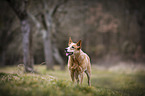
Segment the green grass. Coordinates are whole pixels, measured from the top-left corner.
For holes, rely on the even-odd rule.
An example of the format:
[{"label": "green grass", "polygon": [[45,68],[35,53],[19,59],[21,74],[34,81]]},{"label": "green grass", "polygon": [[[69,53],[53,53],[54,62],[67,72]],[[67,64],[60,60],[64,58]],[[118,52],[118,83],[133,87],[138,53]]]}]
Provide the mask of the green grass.
[{"label": "green grass", "polygon": [[105,70],[100,70],[94,66],[92,68],[92,77],[91,81],[92,86],[91,87],[87,86],[87,79],[85,75],[84,80],[82,87],[76,84],[72,84],[69,74],[68,70],[62,71],[56,66],[54,70],[47,71],[44,65],[35,66],[36,70],[42,74],[35,74],[31,73],[27,74],[23,72],[22,66],[16,67],[15,66],[11,67],[0,68],[0,96],[145,96],[145,72],[140,70],[139,71],[131,72],[121,72]]}]

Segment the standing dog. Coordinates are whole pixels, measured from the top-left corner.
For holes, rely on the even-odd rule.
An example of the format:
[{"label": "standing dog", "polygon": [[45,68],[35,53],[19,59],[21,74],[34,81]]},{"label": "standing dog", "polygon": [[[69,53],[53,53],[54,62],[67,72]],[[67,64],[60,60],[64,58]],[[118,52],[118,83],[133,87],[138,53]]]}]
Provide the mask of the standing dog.
[{"label": "standing dog", "polygon": [[91,65],[89,56],[81,50],[81,41],[80,39],[77,43],[73,43],[70,37],[69,40],[68,46],[70,47],[65,48],[66,56],[68,56],[68,69],[69,69],[72,81],[73,81],[73,83],[75,78],[77,82],[78,83],[82,84],[83,80],[83,73],[85,72],[87,76],[88,80],[88,85],[91,86],[91,82],[90,78],[91,74]]}]

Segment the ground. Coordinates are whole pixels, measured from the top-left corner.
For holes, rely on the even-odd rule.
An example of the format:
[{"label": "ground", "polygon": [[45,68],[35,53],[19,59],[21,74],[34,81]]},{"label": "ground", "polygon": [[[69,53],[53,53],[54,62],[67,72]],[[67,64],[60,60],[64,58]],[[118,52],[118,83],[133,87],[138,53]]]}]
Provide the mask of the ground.
[{"label": "ground", "polygon": [[54,70],[47,71],[45,65],[39,65],[35,66],[35,68],[40,74],[27,73],[23,73],[23,65],[18,65],[20,66],[12,66],[0,68],[0,96],[145,96],[145,71],[141,69],[136,69],[136,67],[131,68],[127,67],[123,70],[124,67],[119,66],[119,68],[116,67],[106,68],[93,65],[92,68],[92,77],[91,82],[92,80],[92,85],[91,87],[87,86],[87,80],[86,75],[84,78],[83,85],[81,86],[72,83],[67,69],[67,67],[65,71],[61,71],[57,65]]}]

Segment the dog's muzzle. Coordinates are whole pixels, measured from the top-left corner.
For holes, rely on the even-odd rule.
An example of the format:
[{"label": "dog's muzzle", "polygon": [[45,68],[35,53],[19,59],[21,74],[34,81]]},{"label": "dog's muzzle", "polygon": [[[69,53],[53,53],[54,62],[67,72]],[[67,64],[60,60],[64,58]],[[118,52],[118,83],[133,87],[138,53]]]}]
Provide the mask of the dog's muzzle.
[{"label": "dog's muzzle", "polygon": [[66,56],[69,56],[73,54],[73,52],[68,52],[68,50],[67,52],[68,48],[65,48]]},{"label": "dog's muzzle", "polygon": [[65,52],[67,52],[68,48],[65,48]]}]

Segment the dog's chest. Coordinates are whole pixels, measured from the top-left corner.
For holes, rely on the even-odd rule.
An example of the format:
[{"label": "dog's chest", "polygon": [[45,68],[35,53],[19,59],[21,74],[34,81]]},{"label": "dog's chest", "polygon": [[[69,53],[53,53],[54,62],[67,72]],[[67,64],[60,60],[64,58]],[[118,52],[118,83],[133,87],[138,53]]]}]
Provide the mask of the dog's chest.
[{"label": "dog's chest", "polygon": [[80,65],[79,59],[74,57],[72,58],[73,64],[73,65],[77,64],[75,65]]}]

